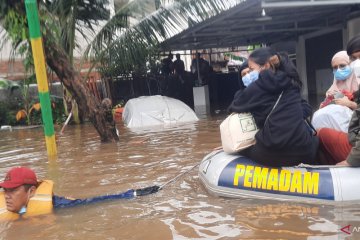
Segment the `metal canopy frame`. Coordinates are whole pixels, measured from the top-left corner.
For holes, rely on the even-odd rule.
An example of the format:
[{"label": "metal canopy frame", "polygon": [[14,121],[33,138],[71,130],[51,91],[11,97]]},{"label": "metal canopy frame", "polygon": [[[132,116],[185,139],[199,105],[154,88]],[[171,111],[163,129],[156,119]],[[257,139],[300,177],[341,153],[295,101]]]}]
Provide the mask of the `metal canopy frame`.
[{"label": "metal canopy frame", "polygon": [[262,7],[265,8],[273,8],[294,7],[299,7],[320,6],[341,5],[348,5],[346,4],[352,5],[358,3],[360,3],[360,1],[354,0],[298,0],[293,1],[275,0],[263,0],[262,3]]},{"label": "metal canopy frame", "polygon": [[286,41],[296,41],[299,36],[318,31],[334,31],[343,29],[346,25],[346,20],[351,18],[360,16],[360,0],[337,0],[339,1],[321,0],[285,1],[273,0],[247,0],[232,8],[214,17],[195,25],[165,41],[161,45],[162,50],[189,50],[215,48],[243,46],[262,43],[269,45],[279,42]]}]

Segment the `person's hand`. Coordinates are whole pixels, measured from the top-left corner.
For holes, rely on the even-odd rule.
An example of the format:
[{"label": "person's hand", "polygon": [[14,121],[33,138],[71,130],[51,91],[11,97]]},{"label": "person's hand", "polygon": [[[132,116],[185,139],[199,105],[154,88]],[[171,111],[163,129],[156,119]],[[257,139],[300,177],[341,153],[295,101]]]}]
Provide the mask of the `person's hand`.
[{"label": "person's hand", "polygon": [[329,90],[326,94],[326,97],[333,96],[340,91],[334,89],[333,90]]},{"label": "person's hand", "polygon": [[354,103],[347,98],[349,97],[343,96],[345,97],[335,99],[333,100],[335,104],[340,105],[351,108],[353,104]]},{"label": "person's hand", "polygon": [[136,196],[143,196],[155,193],[159,191],[160,190],[160,186],[156,186],[155,184],[155,186],[145,187],[147,188],[137,189],[135,190],[136,194]]},{"label": "person's hand", "polygon": [[343,161],[342,161],[336,164],[338,166],[350,166],[350,164],[345,160]]}]

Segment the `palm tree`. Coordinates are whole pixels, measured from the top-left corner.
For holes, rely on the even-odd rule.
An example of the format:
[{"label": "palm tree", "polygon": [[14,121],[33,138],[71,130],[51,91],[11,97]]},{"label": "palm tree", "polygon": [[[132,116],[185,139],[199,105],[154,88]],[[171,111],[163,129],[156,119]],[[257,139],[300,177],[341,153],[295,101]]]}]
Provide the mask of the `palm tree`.
[{"label": "palm tree", "polygon": [[[93,56],[104,65],[116,74],[120,72],[128,72],[133,70],[134,66],[138,66],[144,64],[148,58],[159,46],[163,41],[171,37],[192,26],[231,8],[245,0],[167,0],[162,1],[158,0],[157,3],[158,10],[141,20],[138,24],[124,31],[123,26],[117,24],[118,19],[124,15],[124,9],[118,11],[114,17],[108,21],[108,22],[89,45],[84,54],[85,57]],[[142,0],[134,0],[133,5],[140,4]],[[167,3],[167,8],[160,5]]]},{"label": "palm tree", "polygon": [[[159,0],[134,0],[120,9],[107,23],[95,37],[85,52],[84,56],[94,58],[98,62],[109,62],[116,68],[124,70],[132,70],[134,66],[142,64],[144,59],[166,39],[182,31],[191,25],[198,23],[209,18],[238,4],[245,0],[169,0],[165,1]],[[68,34],[68,44],[63,47],[58,40],[60,35],[56,33],[56,28],[51,28],[58,22],[50,17],[51,11],[60,12],[60,8],[51,8],[42,5],[43,1],[39,1],[42,17],[43,35],[44,47],[47,64],[57,75],[62,83],[71,93],[82,109],[87,112],[90,120],[94,125],[103,141],[118,140],[115,130],[105,119],[105,113],[97,99],[92,97],[90,92],[79,73],[74,69],[64,48],[70,50],[74,47],[74,35]],[[21,31],[27,33],[25,11],[23,1],[2,0],[0,4],[0,23],[10,34],[20,27]],[[143,5],[155,1],[158,10],[152,14],[147,16],[136,25],[129,28],[127,21],[128,17],[134,9],[143,9]],[[108,0],[73,0],[69,2],[81,3],[79,10],[86,6],[96,12],[98,9],[102,9],[104,4],[94,8],[87,3],[103,3]],[[46,3],[55,6],[64,6],[59,3],[67,0],[47,0]],[[90,19],[92,12],[87,15],[85,13],[83,19]],[[165,7],[161,7],[165,3],[169,4]],[[28,36],[20,39],[28,40]],[[69,13],[70,9],[64,13]],[[81,16],[77,14],[71,16]]]},{"label": "palm tree", "polygon": [[[45,57],[48,65],[57,75],[62,83],[71,93],[80,107],[87,113],[90,120],[93,124],[98,132],[102,141],[118,141],[118,137],[114,125],[106,119],[106,113],[98,99],[93,97],[89,89],[84,83],[80,74],[73,67],[67,53],[59,42],[59,34],[56,27],[59,23],[57,16],[51,13],[51,11],[57,12],[59,8],[51,7],[61,5],[59,0],[49,1],[44,2],[39,0],[40,19],[42,27]],[[0,24],[6,30],[8,35],[13,43],[13,46],[17,46],[21,43],[28,44],[29,40],[26,16],[25,11],[25,6],[23,1],[2,0],[0,4]],[[104,12],[108,11],[105,7],[108,1],[106,0],[77,0],[77,19],[85,25],[89,23],[92,15],[98,16],[94,12],[99,11]],[[70,35],[68,49],[71,51],[73,39]],[[94,23],[99,19],[95,19]]]},{"label": "palm tree", "polygon": [[[84,40],[88,40],[95,31],[93,27],[97,21],[101,21],[108,20],[110,16],[110,11],[103,6],[108,5],[108,1],[100,1],[91,0],[87,2],[75,0],[56,0],[48,1],[46,4],[47,8],[52,15],[57,17],[58,27],[60,31],[59,42],[67,54],[70,62],[74,67],[74,52],[75,48],[79,48],[79,44],[76,36],[81,36]],[[68,112],[67,106],[71,105],[74,121],[79,124],[80,122],[79,111],[76,101],[71,101],[72,97],[70,92],[64,87],[64,102],[65,112]]]}]

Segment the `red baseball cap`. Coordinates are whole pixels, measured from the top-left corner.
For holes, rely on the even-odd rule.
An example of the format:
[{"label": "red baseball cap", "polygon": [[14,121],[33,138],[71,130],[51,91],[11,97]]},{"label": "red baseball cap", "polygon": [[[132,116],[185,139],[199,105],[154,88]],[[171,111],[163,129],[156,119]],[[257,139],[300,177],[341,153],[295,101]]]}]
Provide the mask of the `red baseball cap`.
[{"label": "red baseball cap", "polygon": [[34,171],[26,167],[15,167],[8,171],[8,172],[3,182],[1,184],[0,182],[0,187],[5,188],[9,188],[9,189],[18,187],[25,184],[37,185],[38,181],[36,175]]}]

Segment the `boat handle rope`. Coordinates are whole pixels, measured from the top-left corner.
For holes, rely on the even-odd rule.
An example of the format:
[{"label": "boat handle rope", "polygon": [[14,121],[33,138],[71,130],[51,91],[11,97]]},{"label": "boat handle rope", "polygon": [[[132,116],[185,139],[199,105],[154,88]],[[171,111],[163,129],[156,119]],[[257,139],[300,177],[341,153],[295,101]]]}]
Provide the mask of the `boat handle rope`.
[{"label": "boat handle rope", "polygon": [[162,189],[169,184],[174,182],[182,176],[188,173],[200,165],[200,163],[210,159],[210,158],[219,153],[223,151],[222,149],[215,151],[208,155],[207,156],[204,160],[191,167],[185,171],[180,173],[160,186],[156,185],[151,186],[139,189],[133,190],[133,196],[137,197],[138,196],[143,196],[155,193]]},{"label": "boat handle rope", "polygon": [[216,151],[215,151],[210,154],[202,161],[193,166],[187,170],[179,174],[173,178],[163,184],[159,187],[159,190],[163,189],[165,186],[171,183],[176,181],[179,178],[187,173],[188,173],[194,169],[195,168],[199,166],[201,162],[203,162],[209,159],[219,153],[223,151],[224,150],[220,149]]},{"label": "boat handle rope", "polygon": [[174,182],[182,176],[190,172],[195,168],[199,166],[201,162],[203,162],[209,159],[214,156],[223,151],[222,149],[218,149],[220,150],[215,151],[210,154],[202,161],[191,167],[187,170],[183,172],[180,173],[173,178],[169,180],[163,184],[159,186],[153,186],[148,188],[157,187],[159,188],[156,191],[156,192],[162,189],[169,184]]},{"label": "boat handle rope", "polygon": [[188,173],[194,169],[196,167],[200,165],[200,163],[197,163],[197,164],[193,166],[189,169],[179,174],[173,178],[166,182],[160,186],[159,190],[163,189],[165,186],[173,182],[174,182],[179,178],[187,173]]},{"label": "boat handle rope", "polygon": [[316,169],[327,168],[341,168],[348,167],[350,166],[338,165],[312,165],[301,163],[298,165],[293,167],[298,168],[312,168]]},{"label": "boat handle rope", "polygon": [[143,196],[155,193],[159,191],[169,184],[176,181],[179,178],[187,173],[191,171],[196,167],[199,166],[200,163],[197,164],[193,166],[189,169],[177,175],[173,178],[161,185],[160,186],[156,185],[139,189],[133,190],[134,191],[133,194],[135,197],[139,196]]}]

